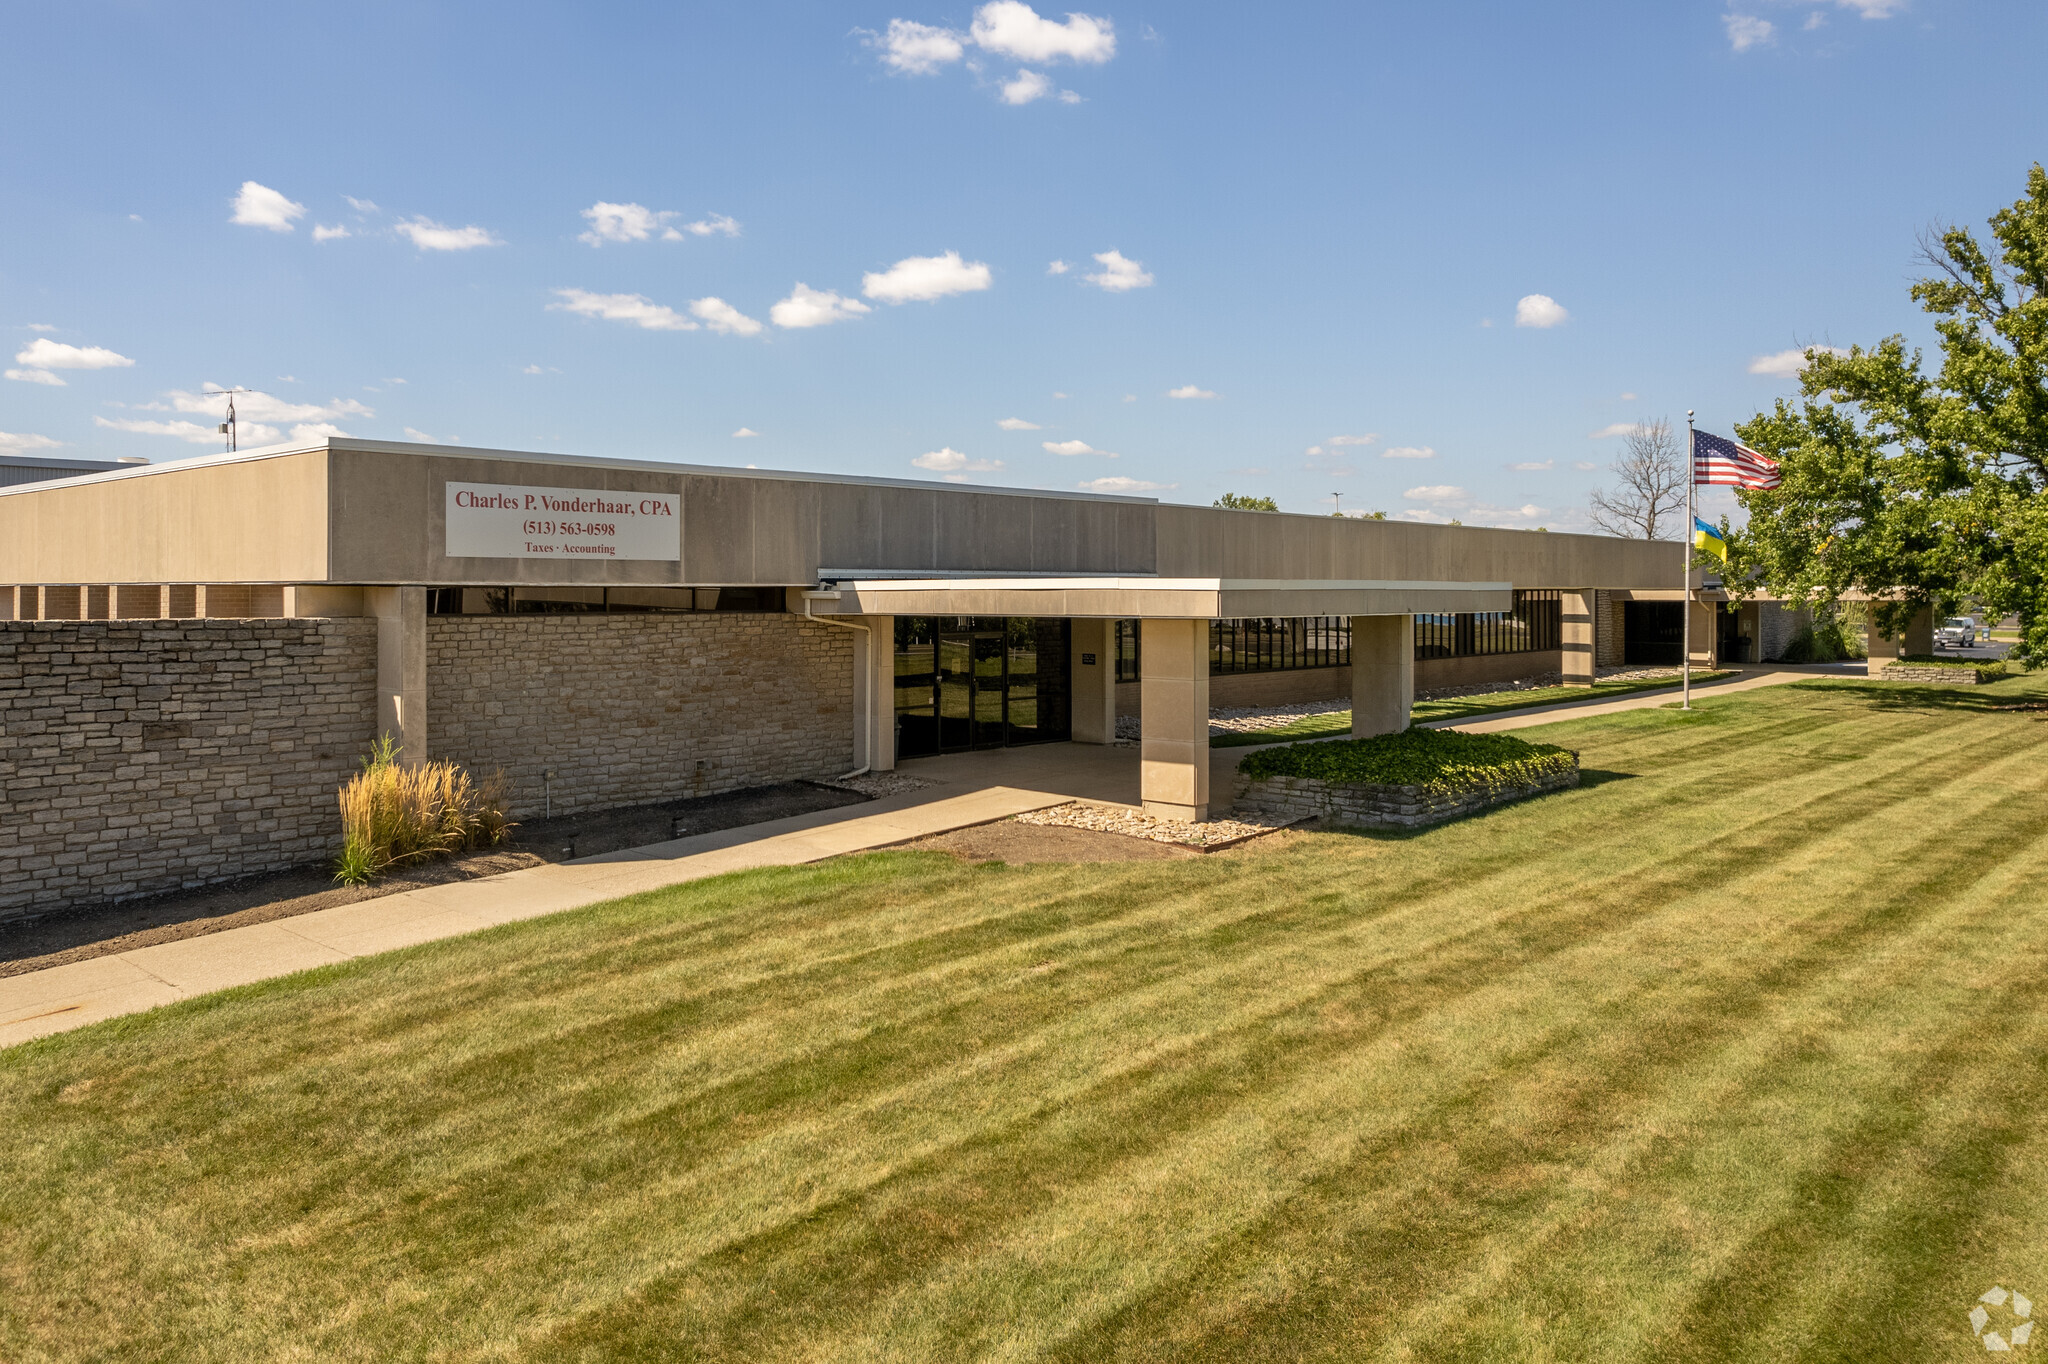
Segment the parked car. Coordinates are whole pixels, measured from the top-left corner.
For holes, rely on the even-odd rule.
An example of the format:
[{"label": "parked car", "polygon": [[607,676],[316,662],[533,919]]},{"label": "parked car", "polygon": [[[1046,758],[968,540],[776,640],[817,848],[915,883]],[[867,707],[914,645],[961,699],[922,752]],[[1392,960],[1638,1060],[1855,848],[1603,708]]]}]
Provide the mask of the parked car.
[{"label": "parked car", "polygon": [[1946,620],[1934,633],[1934,643],[1936,647],[1959,649],[1971,647],[1977,640],[1977,627],[1971,618],[1955,617]]}]

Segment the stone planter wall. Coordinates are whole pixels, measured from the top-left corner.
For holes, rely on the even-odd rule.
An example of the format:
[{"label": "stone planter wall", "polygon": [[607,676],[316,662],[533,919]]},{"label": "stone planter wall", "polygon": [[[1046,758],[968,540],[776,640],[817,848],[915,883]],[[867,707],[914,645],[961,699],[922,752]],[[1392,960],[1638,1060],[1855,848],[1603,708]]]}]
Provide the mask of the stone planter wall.
[{"label": "stone planter wall", "polygon": [[1345,825],[1380,828],[1416,828],[1441,823],[1504,804],[1579,785],[1576,759],[1571,768],[1529,784],[1493,791],[1479,783],[1461,791],[1426,794],[1417,786],[1335,783],[1309,778],[1272,777],[1255,780],[1239,774],[1232,812],[1290,821],[1318,818]]},{"label": "stone planter wall", "polygon": [[1927,683],[1961,686],[1978,684],[1982,680],[1976,670],[1896,665],[1887,665],[1875,674],[1878,680]]}]

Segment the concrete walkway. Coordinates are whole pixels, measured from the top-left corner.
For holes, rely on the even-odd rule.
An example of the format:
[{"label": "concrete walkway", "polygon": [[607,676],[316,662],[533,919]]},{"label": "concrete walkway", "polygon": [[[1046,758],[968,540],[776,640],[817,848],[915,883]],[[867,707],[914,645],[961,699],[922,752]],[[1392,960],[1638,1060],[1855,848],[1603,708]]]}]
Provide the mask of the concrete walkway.
[{"label": "concrete walkway", "polygon": [[[450,883],[0,979],[0,1047],[217,990],[738,870],[801,864],[929,836],[1079,799],[1137,805],[1141,776],[1137,747],[1055,744],[905,761],[899,770],[932,784],[926,788],[862,804],[470,881]],[[1485,733],[1671,703],[1676,688],[1604,702],[1568,702],[1436,726]],[[1861,675],[1825,667],[1787,668],[1694,688],[1717,695],[1820,676]],[[1218,814],[1226,810],[1239,760],[1265,745],[1210,750],[1212,794]]]},{"label": "concrete walkway", "polygon": [[[1682,688],[1675,686],[1632,694],[1612,701],[1570,701],[1498,713],[1474,719],[1436,721],[1420,727],[1454,729],[1471,733],[1499,732],[1559,721],[1671,705],[1679,699]],[[1821,677],[1865,678],[1864,665],[1860,664],[1769,665],[1770,671],[1692,685],[1693,695],[1721,695]]]}]

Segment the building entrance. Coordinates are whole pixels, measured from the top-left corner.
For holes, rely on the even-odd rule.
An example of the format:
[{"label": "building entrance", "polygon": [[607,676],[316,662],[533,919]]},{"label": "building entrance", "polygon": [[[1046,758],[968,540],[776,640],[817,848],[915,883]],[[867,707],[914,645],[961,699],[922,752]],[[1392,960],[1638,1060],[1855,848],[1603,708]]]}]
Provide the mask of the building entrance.
[{"label": "building entrance", "polygon": [[1063,619],[986,617],[899,617],[896,624],[895,699],[898,757],[908,757],[1069,739],[1070,735],[1069,623]]}]

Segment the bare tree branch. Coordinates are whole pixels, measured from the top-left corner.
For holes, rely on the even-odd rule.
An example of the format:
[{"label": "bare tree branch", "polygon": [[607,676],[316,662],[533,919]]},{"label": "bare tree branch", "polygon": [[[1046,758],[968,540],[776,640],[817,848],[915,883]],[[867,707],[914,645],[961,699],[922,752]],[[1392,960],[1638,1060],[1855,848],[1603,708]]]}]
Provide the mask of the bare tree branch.
[{"label": "bare tree branch", "polygon": [[1625,449],[1612,465],[1617,481],[1613,490],[1593,492],[1590,497],[1590,518],[1602,529],[1616,536],[1645,539],[1680,538],[1675,513],[1683,506],[1689,472],[1685,467],[1683,454],[1667,419],[1641,424],[1626,437]]}]

